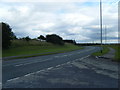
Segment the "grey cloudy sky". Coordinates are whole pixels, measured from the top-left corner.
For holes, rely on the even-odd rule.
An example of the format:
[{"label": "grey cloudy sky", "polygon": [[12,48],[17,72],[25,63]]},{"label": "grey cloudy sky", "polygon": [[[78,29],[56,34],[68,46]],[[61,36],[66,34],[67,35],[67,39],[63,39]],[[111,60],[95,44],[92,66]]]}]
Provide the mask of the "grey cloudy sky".
[{"label": "grey cloudy sky", "polygon": [[[34,38],[35,38],[39,36],[40,35],[54,34],[58,34],[59,35],[65,39],[74,39],[78,42],[100,42],[100,29],[99,22],[100,24],[99,15],[99,2],[88,2],[88,0],[73,1],[69,2],[67,0],[58,2],[53,1],[49,2],[47,0],[43,2],[39,0],[39,2],[31,0],[28,2],[29,1],[25,2],[25,0],[20,1],[12,0],[5,0],[0,2],[0,22],[5,22],[9,24],[12,28],[13,31],[17,37],[31,36],[29,37]],[[103,0],[103,24],[107,26],[107,36],[108,42],[117,42],[118,40],[118,0],[109,0],[109,3],[107,0]],[[103,32],[103,36],[104,35],[104,31]],[[103,29],[104,30],[104,25],[103,28]]]}]

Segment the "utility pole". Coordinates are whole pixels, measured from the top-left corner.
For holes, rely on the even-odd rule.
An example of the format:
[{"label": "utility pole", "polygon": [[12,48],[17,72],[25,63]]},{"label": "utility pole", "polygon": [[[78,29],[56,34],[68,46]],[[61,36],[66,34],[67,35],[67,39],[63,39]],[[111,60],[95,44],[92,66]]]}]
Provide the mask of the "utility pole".
[{"label": "utility pole", "polygon": [[101,54],[102,52],[102,4],[101,0],[100,1],[100,24],[101,36]]},{"label": "utility pole", "polygon": [[105,24],[105,44],[107,44],[107,28]]}]

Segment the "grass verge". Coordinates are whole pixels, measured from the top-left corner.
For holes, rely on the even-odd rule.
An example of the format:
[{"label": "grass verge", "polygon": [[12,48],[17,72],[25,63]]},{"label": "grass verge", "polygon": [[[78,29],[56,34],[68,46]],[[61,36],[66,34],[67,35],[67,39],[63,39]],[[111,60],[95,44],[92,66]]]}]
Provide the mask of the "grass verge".
[{"label": "grass verge", "polygon": [[106,46],[102,46],[103,49],[101,54],[101,51],[93,53],[92,55],[97,56],[101,56],[108,53],[109,52],[109,48]]},{"label": "grass verge", "polygon": [[118,45],[104,45],[103,48],[103,52],[101,53],[100,51],[98,52],[93,53],[92,55],[97,56],[101,56],[108,53],[109,51],[108,47],[110,47],[114,49],[115,49],[115,54],[114,61],[120,62],[120,55],[119,54],[120,50],[120,46]]},{"label": "grass verge", "polygon": [[120,46],[118,45],[110,45],[111,48],[115,49],[116,53],[115,51],[115,55],[114,60],[120,62],[120,54],[119,56],[120,50]]},{"label": "grass verge", "polygon": [[62,46],[58,45],[56,45],[44,42],[41,42],[35,45],[35,44],[33,45],[32,46],[30,41],[29,44],[25,44],[24,42],[23,46],[21,43],[23,42],[20,42],[20,45],[17,40],[17,45],[18,45],[17,47],[15,42],[14,42],[11,48],[6,50],[3,50],[2,55],[2,57],[7,57],[16,56],[18,57],[14,57],[11,59],[22,58],[33,57],[35,56],[46,55],[58,53],[60,53],[76,50],[81,49],[83,48],[72,44],[70,44],[66,43],[66,44]]}]

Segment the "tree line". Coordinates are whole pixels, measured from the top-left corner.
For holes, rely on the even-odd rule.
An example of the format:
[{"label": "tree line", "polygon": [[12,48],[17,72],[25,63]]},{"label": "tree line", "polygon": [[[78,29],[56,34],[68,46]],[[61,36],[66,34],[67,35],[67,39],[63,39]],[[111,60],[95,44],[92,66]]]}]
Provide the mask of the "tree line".
[{"label": "tree line", "polygon": [[[2,48],[4,49],[8,49],[11,45],[11,41],[16,39],[20,40],[24,40],[28,42],[32,39],[29,37],[29,36],[21,38],[18,39],[12,31],[12,29],[7,23],[1,22],[3,23],[0,23],[2,26]],[[58,35],[54,34],[50,34],[52,35],[46,35],[46,37],[45,37],[42,35],[38,36],[35,40],[45,41],[51,43],[60,45],[64,45],[65,42],[69,42],[67,43],[71,42],[69,43],[73,42],[72,43],[76,41],[68,40],[63,40],[63,38]]]}]

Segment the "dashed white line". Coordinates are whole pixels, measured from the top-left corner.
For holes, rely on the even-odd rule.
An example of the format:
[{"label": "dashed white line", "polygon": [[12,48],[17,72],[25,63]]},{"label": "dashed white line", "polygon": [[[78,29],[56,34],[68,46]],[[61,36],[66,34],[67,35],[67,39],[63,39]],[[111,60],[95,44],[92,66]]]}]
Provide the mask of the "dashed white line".
[{"label": "dashed white line", "polygon": [[49,70],[53,68],[54,67],[51,67],[49,68],[46,69]]},{"label": "dashed white line", "polygon": [[70,62],[67,62],[67,64],[70,64]]},{"label": "dashed white line", "polygon": [[[24,76],[28,76],[34,74],[34,73],[38,73],[44,71],[46,70],[44,69],[36,72],[35,72],[24,75]],[[13,81],[19,79],[21,77],[16,77],[18,78],[15,78],[7,80],[7,82]],[[90,56],[91,55],[88,55],[79,59],[75,59],[77,60],[81,60],[86,58]],[[71,63],[72,62],[68,62],[60,65],[55,66],[55,67],[59,67],[63,65]],[[50,67],[46,69],[47,70],[53,69],[54,67]],[[15,66],[18,66],[23,65],[21,64],[17,65]]]},{"label": "dashed white line", "polygon": [[33,74],[35,73],[30,73],[23,76],[28,76]]},{"label": "dashed white line", "polygon": [[90,56],[91,55],[86,55],[88,56],[83,57],[80,59],[79,60],[85,59],[86,58]]},{"label": "dashed white line", "polygon": [[55,67],[60,67],[62,65],[58,65]]},{"label": "dashed white line", "polygon": [[57,57],[61,57],[59,56],[53,56],[57,58]]},{"label": "dashed white line", "polygon": [[18,78],[15,78],[7,80],[7,82],[13,81],[19,79],[21,77],[16,77]]},{"label": "dashed white line", "polygon": [[37,61],[28,63],[15,65],[15,67],[26,65],[32,64],[35,63],[47,61],[52,59],[50,58],[42,61]]},{"label": "dashed white line", "polygon": [[66,64],[64,63],[60,65],[62,65],[62,66]]},{"label": "dashed white line", "polygon": [[15,67],[21,66],[24,64],[19,64],[14,66],[17,66]]}]

